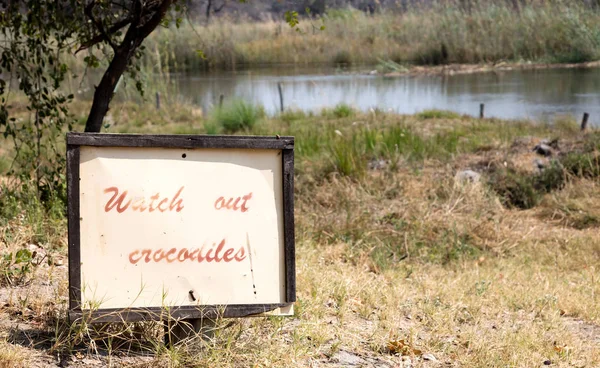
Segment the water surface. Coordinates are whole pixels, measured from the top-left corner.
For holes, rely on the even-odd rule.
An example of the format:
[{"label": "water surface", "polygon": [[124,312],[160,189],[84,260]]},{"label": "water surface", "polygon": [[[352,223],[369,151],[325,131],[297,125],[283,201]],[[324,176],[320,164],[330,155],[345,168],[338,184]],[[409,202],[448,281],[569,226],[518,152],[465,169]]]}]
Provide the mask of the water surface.
[{"label": "water surface", "polygon": [[517,118],[550,119],[559,115],[574,115],[578,117],[587,112],[591,113],[590,121],[600,120],[600,69],[560,69],[500,72],[447,76],[411,76],[388,78],[353,71],[342,71],[327,67],[297,68],[291,67],[177,76],[179,93],[208,112],[217,103],[221,94],[227,99],[238,98],[262,105],[269,114],[276,113],[279,109],[278,82],[282,87],[285,108],[291,108],[314,111],[345,103],[361,110],[377,108],[410,114],[427,109],[444,109],[478,116],[480,103],[484,103],[486,116],[502,118]]}]

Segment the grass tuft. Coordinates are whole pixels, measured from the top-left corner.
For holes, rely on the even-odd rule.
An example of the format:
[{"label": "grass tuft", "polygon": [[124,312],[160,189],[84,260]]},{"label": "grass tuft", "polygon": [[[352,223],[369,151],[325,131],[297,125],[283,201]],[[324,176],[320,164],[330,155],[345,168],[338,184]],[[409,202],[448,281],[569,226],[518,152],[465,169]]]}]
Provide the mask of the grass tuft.
[{"label": "grass tuft", "polygon": [[226,133],[234,133],[242,131],[251,131],[265,115],[264,109],[262,107],[251,104],[241,100],[237,100],[228,103],[214,110],[211,115],[210,119],[211,123],[207,126],[205,124],[205,129],[211,134],[215,131],[215,127],[220,130],[222,130]]},{"label": "grass tuft", "polygon": [[593,152],[591,153],[570,153],[563,157],[560,161],[566,172],[577,177],[596,179],[600,174],[600,157],[597,153]]},{"label": "grass tuft", "polygon": [[425,110],[416,114],[417,117],[423,119],[458,119],[461,117],[458,113],[450,111],[444,110],[431,109],[429,110]]},{"label": "grass tuft", "polygon": [[354,110],[351,106],[342,103],[335,106],[332,112],[335,117],[340,118],[345,118],[354,115]]}]

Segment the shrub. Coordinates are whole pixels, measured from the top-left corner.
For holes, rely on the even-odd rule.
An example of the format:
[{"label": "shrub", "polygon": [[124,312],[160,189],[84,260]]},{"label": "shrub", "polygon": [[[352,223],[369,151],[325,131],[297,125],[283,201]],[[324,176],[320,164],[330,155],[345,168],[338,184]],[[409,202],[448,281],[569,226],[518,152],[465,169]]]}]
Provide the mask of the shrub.
[{"label": "shrub", "polygon": [[337,105],[336,105],[334,109],[333,110],[333,115],[338,118],[343,118],[351,116],[355,113],[354,112],[353,108],[346,104],[342,103]]},{"label": "shrub", "polygon": [[10,252],[3,254],[0,258],[0,274],[2,275],[2,279],[0,279],[0,284],[5,285],[11,285],[11,286],[24,284],[32,277],[34,272],[33,255],[31,251],[27,249],[21,249],[14,253]]},{"label": "shrub", "polygon": [[511,208],[528,209],[532,208],[539,203],[540,197],[540,193],[536,190],[532,176],[518,172],[514,169],[508,168],[496,172],[492,174],[488,182],[490,186],[498,195],[505,206]]},{"label": "shrub", "polygon": [[[211,124],[215,125],[227,133],[234,133],[240,131],[248,131],[252,129],[265,114],[264,109],[260,106],[256,106],[241,100],[236,100],[221,107],[214,110],[209,124],[204,126],[207,130],[207,132],[214,129]],[[214,132],[210,131],[209,134]]]},{"label": "shrub", "polygon": [[488,183],[491,187],[499,196],[503,204],[509,208],[530,209],[537,205],[544,194],[557,190],[562,189],[566,183],[566,174],[565,170],[560,163],[554,162],[538,174],[530,174],[517,171],[512,168],[502,169],[493,173]]}]

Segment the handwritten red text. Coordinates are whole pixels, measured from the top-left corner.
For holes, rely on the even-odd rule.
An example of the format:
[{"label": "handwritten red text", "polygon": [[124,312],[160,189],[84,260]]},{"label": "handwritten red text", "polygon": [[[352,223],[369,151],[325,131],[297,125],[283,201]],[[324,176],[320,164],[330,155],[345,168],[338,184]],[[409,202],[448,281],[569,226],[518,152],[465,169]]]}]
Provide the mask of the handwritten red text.
[{"label": "handwritten red text", "polygon": [[252,197],[252,192],[240,197],[231,197],[227,199],[221,196],[216,200],[214,204],[214,208],[218,210],[225,209],[236,211],[240,210],[242,212],[247,212],[249,208],[247,207],[248,202]]},{"label": "handwritten red text", "polygon": [[242,262],[246,257],[246,253],[244,248],[240,247],[237,251],[231,247],[225,249],[225,238],[217,245],[215,244],[211,247],[207,249],[203,246],[199,248],[185,248],[179,249],[175,248],[165,249],[137,249],[129,254],[129,260],[132,265],[142,261],[146,263],[164,261],[168,263],[178,262],[195,261],[199,263],[204,262],[215,262],[217,263],[224,262],[228,263],[232,261]]},{"label": "handwritten red text", "polygon": [[104,194],[112,193],[112,197],[107,201],[104,208],[106,212],[110,212],[114,207],[119,214],[125,211],[129,208],[133,211],[143,212],[147,210],[149,212],[160,211],[158,212],[173,211],[180,212],[184,207],[183,200],[180,196],[184,188],[183,185],[170,200],[166,197],[162,198],[158,192],[148,198],[141,197],[127,198],[128,191],[126,190],[121,193],[119,187],[111,187],[104,189]]}]

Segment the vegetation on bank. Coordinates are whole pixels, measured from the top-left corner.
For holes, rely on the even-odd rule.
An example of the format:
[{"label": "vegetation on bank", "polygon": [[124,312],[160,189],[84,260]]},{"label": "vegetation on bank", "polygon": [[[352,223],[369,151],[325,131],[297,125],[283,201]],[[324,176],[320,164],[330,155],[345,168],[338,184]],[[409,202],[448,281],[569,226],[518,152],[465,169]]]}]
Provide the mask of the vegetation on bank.
[{"label": "vegetation on bank", "polygon": [[566,0],[547,2],[525,1],[517,10],[510,1],[481,1],[471,1],[471,7],[467,9],[461,1],[441,1],[430,6],[412,7],[403,13],[382,13],[371,16],[357,10],[330,10],[319,19],[302,19],[299,32],[282,21],[248,22],[225,18],[215,19],[209,25],[184,22],[180,28],[159,29],[145,41],[147,65],[172,71],[211,69],[234,69],[249,66],[281,64],[302,65],[317,63],[335,65],[363,64],[388,66],[413,64],[432,65],[455,63],[486,63],[509,62],[572,63],[596,60],[600,57],[600,32],[597,26],[600,21],[600,9],[575,0]]},{"label": "vegetation on bank", "polygon": [[[0,243],[1,261],[0,324],[27,327],[30,341],[18,333],[0,335],[0,365],[29,366],[32,360],[49,365],[57,360],[149,366],[304,366],[339,362],[345,354],[378,365],[429,364],[424,355],[452,365],[474,367],[539,366],[548,361],[559,366],[594,366],[600,363],[598,294],[600,204],[599,165],[600,135],[595,131],[580,133],[575,121],[560,121],[555,125],[473,118],[442,111],[426,111],[411,117],[375,110],[364,114],[344,105],[315,114],[291,110],[270,119],[252,106],[239,101],[203,115],[188,105],[169,104],[158,111],[150,105],[114,104],[104,131],[116,133],[215,133],[295,135],[298,298],[295,317],[219,320],[215,337],[209,341],[193,339],[172,347],[163,343],[162,326],[152,323],[98,325],[86,324],[66,325],[66,229],[61,195],[39,202],[34,185],[5,178],[0,203]],[[540,157],[531,149],[543,139],[555,141],[552,157]],[[457,173],[469,169],[482,176],[465,181]],[[86,103],[75,102],[73,114],[85,116]],[[3,160],[10,161],[10,144],[2,142]]]}]

